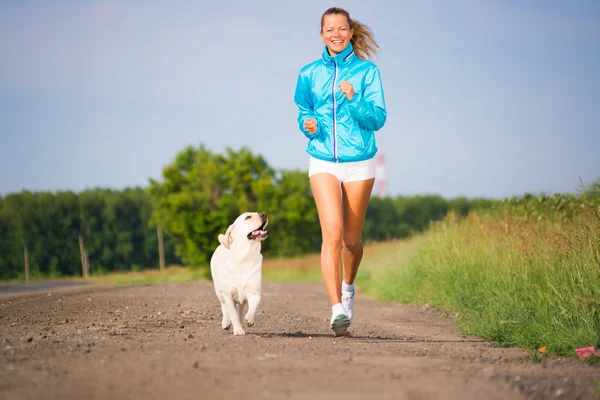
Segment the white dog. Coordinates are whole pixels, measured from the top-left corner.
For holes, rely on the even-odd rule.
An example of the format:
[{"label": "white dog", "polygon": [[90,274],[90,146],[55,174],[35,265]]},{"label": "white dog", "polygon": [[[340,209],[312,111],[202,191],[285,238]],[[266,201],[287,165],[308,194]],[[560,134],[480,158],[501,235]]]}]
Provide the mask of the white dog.
[{"label": "white dog", "polygon": [[247,212],[240,215],[228,228],[225,234],[219,234],[218,239],[221,244],[215,250],[210,263],[215,292],[221,304],[223,317],[222,322],[223,329],[227,329],[233,324],[233,335],[245,335],[241,322],[244,306],[248,304],[248,310],[245,316],[246,323],[249,327],[253,325],[258,307],[261,301],[262,267],[261,241],[267,238],[266,227],[268,223],[267,215],[254,212]]}]

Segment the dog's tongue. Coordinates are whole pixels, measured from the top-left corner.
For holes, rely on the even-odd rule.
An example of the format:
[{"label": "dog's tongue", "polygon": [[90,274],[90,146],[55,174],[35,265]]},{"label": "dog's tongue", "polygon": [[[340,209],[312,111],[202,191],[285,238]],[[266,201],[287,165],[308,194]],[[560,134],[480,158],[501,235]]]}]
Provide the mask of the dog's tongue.
[{"label": "dog's tongue", "polygon": [[258,229],[260,230],[256,230],[252,232],[253,237],[254,236],[258,236],[261,235],[265,233],[265,231]]}]

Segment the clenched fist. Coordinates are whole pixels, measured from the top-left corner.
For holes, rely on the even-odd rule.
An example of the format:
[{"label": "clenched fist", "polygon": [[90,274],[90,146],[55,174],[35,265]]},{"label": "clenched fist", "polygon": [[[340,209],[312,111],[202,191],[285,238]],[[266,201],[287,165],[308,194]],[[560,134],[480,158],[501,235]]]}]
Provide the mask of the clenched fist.
[{"label": "clenched fist", "polygon": [[304,123],[304,127],[308,133],[313,134],[317,131],[317,122],[315,119],[311,118],[307,118]]},{"label": "clenched fist", "polygon": [[355,93],[352,85],[350,82],[343,80],[339,85],[340,91],[344,94],[345,94],[348,100],[351,100]]}]

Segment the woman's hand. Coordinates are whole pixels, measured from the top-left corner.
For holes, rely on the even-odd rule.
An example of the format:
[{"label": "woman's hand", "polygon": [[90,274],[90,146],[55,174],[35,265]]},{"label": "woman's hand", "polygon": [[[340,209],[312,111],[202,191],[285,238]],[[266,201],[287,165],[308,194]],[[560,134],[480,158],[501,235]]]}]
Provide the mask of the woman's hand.
[{"label": "woman's hand", "polygon": [[317,122],[315,119],[311,118],[306,118],[305,122],[304,123],[304,127],[308,133],[313,134],[317,131]]},{"label": "woman's hand", "polygon": [[350,82],[343,80],[339,85],[340,91],[344,94],[345,94],[348,100],[351,100],[355,93],[352,85]]}]

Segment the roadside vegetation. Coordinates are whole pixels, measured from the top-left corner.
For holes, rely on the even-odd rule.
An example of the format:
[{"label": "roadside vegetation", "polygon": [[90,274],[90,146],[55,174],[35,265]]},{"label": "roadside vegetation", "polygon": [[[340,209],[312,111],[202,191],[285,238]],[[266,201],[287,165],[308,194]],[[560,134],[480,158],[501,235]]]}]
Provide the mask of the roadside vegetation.
[{"label": "roadside vegetation", "polygon": [[402,246],[371,259],[364,274],[360,275],[359,284],[367,293],[379,299],[417,304],[426,304],[458,313],[458,325],[464,333],[492,339],[501,346],[515,346],[557,354],[574,355],[574,348],[589,346],[600,333],[600,195],[589,191],[577,196],[558,195],[552,196],[525,196],[504,201],[486,212],[475,212],[462,219],[452,212],[444,220],[436,222],[423,234],[414,238],[409,252]]}]

